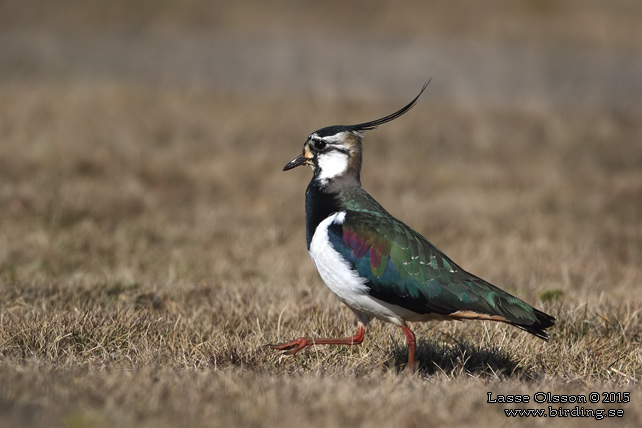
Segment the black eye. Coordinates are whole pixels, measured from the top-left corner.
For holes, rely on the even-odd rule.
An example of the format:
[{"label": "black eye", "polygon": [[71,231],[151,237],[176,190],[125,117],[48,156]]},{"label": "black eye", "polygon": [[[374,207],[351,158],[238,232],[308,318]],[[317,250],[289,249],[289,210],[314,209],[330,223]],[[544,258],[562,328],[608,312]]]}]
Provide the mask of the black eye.
[{"label": "black eye", "polygon": [[325,149],[327,145],[327,144],[325,141],[321,140],[314,140],[314,144],[313,142],[314,147],[316,150],[321,151]]}]

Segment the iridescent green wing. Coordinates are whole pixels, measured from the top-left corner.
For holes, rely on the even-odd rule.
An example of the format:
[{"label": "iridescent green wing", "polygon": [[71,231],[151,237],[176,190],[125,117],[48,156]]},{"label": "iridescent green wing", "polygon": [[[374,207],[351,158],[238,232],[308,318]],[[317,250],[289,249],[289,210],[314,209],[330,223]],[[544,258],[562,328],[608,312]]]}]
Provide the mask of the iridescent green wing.
[{"label": "iridescent green wing", "polygon": [[437,314],[462,318],[479,318],[494,319],[514,324],[544,338],[549,337],[542,329],[553,324],[553,318],[535,309],[521,300],[462,269],[421,235],[403,223],[385,213],[348,211],[343,224],[332,224],[328,230],[331,244],[366,281],[370,295],[387,303],[399,306],[419,314]]}]

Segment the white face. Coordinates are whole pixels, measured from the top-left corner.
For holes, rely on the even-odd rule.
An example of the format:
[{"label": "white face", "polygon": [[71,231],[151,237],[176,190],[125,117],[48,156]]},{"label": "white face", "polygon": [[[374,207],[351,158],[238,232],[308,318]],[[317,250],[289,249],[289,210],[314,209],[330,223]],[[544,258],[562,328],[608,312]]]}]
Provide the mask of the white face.
[{"label": "white face", "polygon": [[328,149],[330,150],[317,155],[317,160],[320,171],[317,179],[323,184],[326,184],[328,180],[343,174],[348,170],[348,161],[349,157],[346,153],[336,150]]},{"label": "white face", "polygon": [[[350,148],[346,141],[347,136],[344,132],[333,136],[321,138],[314,134],[310,135],[310,140],[306,149],[306,157],[313,156],[316,158],[316,165],[312,169],[319,168],[317,179],[322,185],[326,185],[328,181],[333,178],[344,174],[348,170],[349,164]],[[321,143],[323,147],[318,146]]]}]

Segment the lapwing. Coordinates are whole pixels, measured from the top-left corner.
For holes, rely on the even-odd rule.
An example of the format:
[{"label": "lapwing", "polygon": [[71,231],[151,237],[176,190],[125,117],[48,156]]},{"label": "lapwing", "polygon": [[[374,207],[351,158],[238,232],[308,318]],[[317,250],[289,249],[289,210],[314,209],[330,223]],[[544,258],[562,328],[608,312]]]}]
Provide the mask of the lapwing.
[{"label": "lapwing", "polygon": [[361,186],[360,176],[364,133],[400,117],[412,108],[426,88],[427,83],[412,101],[398,111],[379,119],[354,125],[340,125],[325,127],[310,134],[304,144],[302,153],[284,166],[284,172],[303,165],[310,166],[314,174],[306,190],[305,203],[307,249],[322,279],[335,295],[354,312],[358,321],[358,330],[354,336],[345,338],[299,338],[269,347],[291,355],[313,345],[356,345],[362,343],[367,326],[373,317],[390,322],[403,330],[409,350],[407,370],[414,373],[415,336],[407,323],[434,320],[486,320],[502,322],[518,327],[544,340],[550,338],[545,329],[555,324],[555,318],[535,308],[518,298],[463,269],[420,234],[390,214]]}]

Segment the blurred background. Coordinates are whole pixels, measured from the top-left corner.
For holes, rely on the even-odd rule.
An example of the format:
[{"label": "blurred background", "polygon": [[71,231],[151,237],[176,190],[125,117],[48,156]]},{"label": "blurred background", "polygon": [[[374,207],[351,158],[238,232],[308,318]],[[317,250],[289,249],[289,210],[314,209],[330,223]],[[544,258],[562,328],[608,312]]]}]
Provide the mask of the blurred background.
[{"label": "blurred background", "polygon": [[[505,424],[504,413],[484,402],[489,386],[475,377],[488,371],[489,381],[512,375],[515,366],[557,390],[637,383],[640,378],[639,321],[642,245],[642,6],[639,0],[260,1],[194,0],[0,0],[0,384],[0,419],[12,426],[52,426],[127,426],[204,426],[199,421],[231,421],[226,426],[299,425],[322,419],[333,425],[374,424],[420,426],[427,420],[469,422],[482,412]],[[415,327],[424,351],[473,342],[476,356],[507,352],[498,364],[471,368],[466,350],[448,365],[424,356],[422,364],[444,374],[447,383],[400,382],[392,369],[387,384],[360,382],[378,378],[406,348],[392,325],[372,322],[368,343],[354,350],[325,349],[280,359],[262,345],[301,336],[337,336],[353,330],[355,320],[322,283],[306,252],[303,192],[312,173],[305,168],[282,172],[310,133],[324,126],[365,122],[388,114],[408,103],[431,77],[431,83],[417,105],[404,116],[369,133],[364,143],[363,186],[394,215],[410,225],[465,268],[559,318],[547,347],[506,326],[486,323],[428,323]],[[497,391],[534,393],[529,379],[525,386],[508,386]],[[385,404],[358,414],[364,403],[386,396]],[[285,412],[269,399],[284,396]]]},{"label": "blurred background", "polygon": [[575,0],[479,1],[396,2],[384,0],[351,2],[265,1],[95,1],[38,2],[4,0],[0,6],[1,50],[0,68],[3,84],[29,81],[105,83],[116,82],[157,88],[175,87],[182,91],[204,91],[252,98],[268,95],[305,97],[313,101],[322,98],[334,101],[383,99],[406,100],[431,76],[435,78],[425,103],[450,104],[472,108],[580,108],[625,109],[639,108],[641,84],[642,5],[634,0]]},{"label": "blurred background", "polygon": [[[595,1],[507,0],[309,2],[305,1],[19,1],[0,1],[0,200],[4,206],[0,258],[6,279],[34,283],[65,279],[65,284],[142,283],[152,287],[204,281],[223,287],[228,279],[303,277],[315,284],[316,275],[304,251],[303,194],[309,171],[280,172],[283,165],[296,155],[309,132],[328,125],[360,122],[382,116],[404,105],[430,77],[430,87],[412,113],[370,134],[365,147],[364,186],[385,205],[475,272],[510,283],[586,291],[641,276],[629,263],[642,257],[642,239],[639,225],[642,190],[641,98],[642,86],[642,3],[634,0]],[[585,266],[597,258],[606,264]],[[506,263],[493,263],[498,252]]]}]

